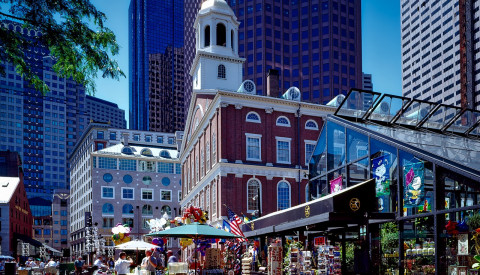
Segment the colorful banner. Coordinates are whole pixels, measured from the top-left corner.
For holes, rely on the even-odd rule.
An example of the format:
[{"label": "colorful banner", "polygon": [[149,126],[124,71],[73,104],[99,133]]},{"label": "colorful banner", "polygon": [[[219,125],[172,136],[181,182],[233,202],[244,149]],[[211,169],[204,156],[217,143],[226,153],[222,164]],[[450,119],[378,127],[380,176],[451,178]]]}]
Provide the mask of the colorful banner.
[{"label": "colorful banner", "polygon": [[343,189],[342,181],[343,183],[342,175],[340,175],[340,176],[330,181],[330,193],[333,194]]},{"label": "colorful banner", "polygon": [[425,195],[424,188],[424,165],[423,161],[418,163],[408,164],[403,167],[404,181],[404,207],[409,208],[413,207],[417,207],[424,204],[424,199]]},{"label": "colorful banner", "polygon": [[389,161],[390,157],[389,153],[380,157],[376,158],[372,160],[372,170],[375,178],[376,184],[376,197],[386,196],[390,195],[390,173],[389,175],[390,166]]}]

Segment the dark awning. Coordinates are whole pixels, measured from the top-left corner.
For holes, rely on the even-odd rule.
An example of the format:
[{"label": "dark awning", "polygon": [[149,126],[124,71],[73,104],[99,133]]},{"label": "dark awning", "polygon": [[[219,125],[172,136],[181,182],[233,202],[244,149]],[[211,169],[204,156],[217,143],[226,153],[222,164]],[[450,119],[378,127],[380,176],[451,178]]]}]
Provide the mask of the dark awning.
[{"label": "dark awning", "polygon": [[395,217],[394,213],[378,213],[374,178],[340,191],[334,194],[330,194],[316,200],[283,210],[272,213],[243,225],[242,229],[246,237],[250,237],[274,233],[284,232],[308,227],[313,225],[324,229],[331,227],[344,227],[353,224],[359,224],[374,220],[389,220]]},{"label": "dark awning", "polygon": [[40,247],[44,245],[42,243],[27,236],[22,234],[16,233],[14,233],[14,239],[20,240],[26,243],[28,243],[36,247]]}]

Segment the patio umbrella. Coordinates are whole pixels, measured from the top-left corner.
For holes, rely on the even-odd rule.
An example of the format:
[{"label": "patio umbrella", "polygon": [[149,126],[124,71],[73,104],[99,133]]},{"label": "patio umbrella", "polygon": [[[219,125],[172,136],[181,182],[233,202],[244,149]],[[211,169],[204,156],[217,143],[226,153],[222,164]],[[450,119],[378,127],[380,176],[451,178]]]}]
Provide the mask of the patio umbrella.
[{"label": "patio umbrella", "polygon": [[[190,238],[196,240],[200,238],[245,238],[226,231],[212,227],[208,225],[202,224],[196,222],[194,223],[180,226],[161,231],[151,233],[146,236],[161,237],[167,237]],[[196,254],[195,257],[195,273],[196,275]],[[197,248],[197,243],[195,242],[195,252]]]},{"label": "patio umbrella", "polygon": [[0,255],[0,260],[14,260],[14,258],[10,256],[4,255]]},{"label": "patio umbrella", "polygon": [[141,240],[134,240],[115,246],[116,249],[127,250],[131,250],[136,251],[136,260],[137,264],[139,262],[138,255],[138,251],[141,250],[148,250],[157,248],[158,246],[151,244]]}]

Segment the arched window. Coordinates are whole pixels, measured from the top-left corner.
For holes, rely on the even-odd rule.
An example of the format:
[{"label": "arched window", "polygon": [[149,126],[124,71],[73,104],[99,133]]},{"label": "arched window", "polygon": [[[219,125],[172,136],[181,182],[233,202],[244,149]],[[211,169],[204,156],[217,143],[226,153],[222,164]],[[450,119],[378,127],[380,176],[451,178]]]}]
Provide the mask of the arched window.
[{"label": "arched window", "polygon": [[150,149],[144,148],[143,150],[142,148],[141,155],[146,156],[153,156],[152,151]]},{"label": "arched window", "polygon": [[134,213],[133,210],[134,209],[132,205],[130,204],[124,204],[122,208],[122,214],[125,214],[130,215]]},{"label": "arched window", "polygon": [[147,204],[148,205],[144,205],[142,208],[142,215],[150,216],[153,215],[153,210],[152,206]]},{"label": "arched window", "polygon": [[102,214],[112,215],[114,214],[114,210],[113,205],[109,203],[105,203],[102,208]]},{"label": "arched window", "polygon": [[236,50],[234,48],[234,30],[231,30],[231,46],[232,50]]},{"label": "arched window", "polygon": [[281,116],[277,118],[276,125],[279,126],[290,127],[290,122],[287,117],[283,116]]},{"label": "arched window", "polygon": [[169,216],[171,216],[171,210],[170,206],[166,205],[161,208],[161,212],[162,216],[166,213]]},{"label": "arched window", "polygon": [[171,157],[170,153],[166,150],[162,150],[160,153],[160,157],[165,158],[166,158],[170,159]]},{"label": "arched window", "polygon": [[122,148],[122,152],[123,154],[132,155],[133,153],[133,151],[131,147],[126,146]]},{"label": "arched window", "polygon": [[216,34],[217,42],[216,44],[220,46],[226,46],[226,28],[224,24],[222,23],[218,23],[216,29]]},{"label": "arched window", "polygon": [[218,78],[225,79],[226,79],[226,69],[224,65],[222,64],[221,63],[218,67]]},{"label": "arched window", "polygon": [[258,180],[254,179],[250,179],[247,184],[247,211],[252,212],[258,210],[261,203],[260,199],[261,195],[260,190],[260,183]]},{"label": "arched window", "polygon": [[318,124],[313,120],[308,120],[305,125],[305,129],[314,130],[318,130]]},{"label": "arched window", "polygon": [[281,210],[286,209],[290,207],[290,186],[287,182],[283,181],[282,181],[278,183],[277,188],[277,210]]},{"label": "arched window", "polygon": [[206,47],[210,46],[210,27],[208,24],[205,28],[204,32],[205,34],[204,47]]},{"label": "arched window", "polygon": [[246,121],[248,122],[261,123],[261,121],[260,117],[257,113],[252,111],[253,112],[249,112],[246,117]]}]

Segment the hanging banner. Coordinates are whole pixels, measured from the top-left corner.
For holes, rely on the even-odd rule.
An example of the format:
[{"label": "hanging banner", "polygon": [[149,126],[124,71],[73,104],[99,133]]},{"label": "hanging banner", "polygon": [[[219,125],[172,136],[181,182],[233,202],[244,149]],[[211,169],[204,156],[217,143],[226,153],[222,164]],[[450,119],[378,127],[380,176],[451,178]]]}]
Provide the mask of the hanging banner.
[{"label": "hanging banner", "polygon": [[390,175],[389,173],[390,167],[389,160],[391,155],[387,154],[380,157],[376,158],[372,160],[372,170],[375,178],[376,184],[376,197],[386,196],[390,195]]},{"label": "hanging banner", "polygon": [[408,164],[403,167],[404,181],[404,207],[410,208],[413,207],[417,207],[424,204],[424,199],[425,195],[424,190],[424,165],[423,161],[418,163]]},{"label": "hanging banner", "polygon": [[343,183],[342,175],[340,175],[340,176],[330,181],[330,193],[333,194],[343,189],[342,181]]}]

